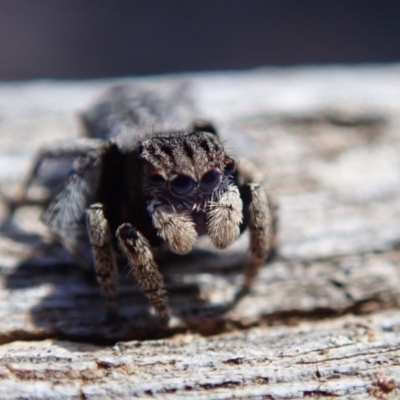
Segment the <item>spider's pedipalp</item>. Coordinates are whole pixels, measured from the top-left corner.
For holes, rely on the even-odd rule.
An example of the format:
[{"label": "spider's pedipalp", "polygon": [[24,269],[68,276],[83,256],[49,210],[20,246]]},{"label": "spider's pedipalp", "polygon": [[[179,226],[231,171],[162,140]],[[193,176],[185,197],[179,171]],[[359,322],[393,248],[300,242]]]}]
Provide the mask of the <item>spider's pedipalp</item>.
[{"label": "spider's pedipalp", "polygon": [[226,192],[218,199],[210,204],[207,219],[207,232],[216,248],[225,248],[234,242],[240,236],[240,225],[242,222],[243,216],[242,211],[243,207],[243,203],[236,185],[229,185]]},{"label": "spider's pedipalp", "polygon": [[168,205],[159,205],[155,206],[151,204],[148,209],[152,217],[152,222],[158,233],[161,238],[166,241],[171,251],[174,253],[183,255],[191,251],[197,239],[197,234],[193,220],[188,212],[178,212]]}]

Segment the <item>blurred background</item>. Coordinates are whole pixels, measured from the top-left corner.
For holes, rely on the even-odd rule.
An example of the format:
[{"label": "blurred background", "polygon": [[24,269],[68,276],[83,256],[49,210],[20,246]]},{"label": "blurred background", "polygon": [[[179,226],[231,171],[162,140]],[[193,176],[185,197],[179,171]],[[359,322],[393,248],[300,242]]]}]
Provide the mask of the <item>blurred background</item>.
[{"label": "blurred background", "polygon": [[0,0],[0,80],[13,80],[40,78],[86,78],[168,73],[190,71],[241,69],[270,65],[283,66],[303,64],[348,63],[375,63],[400,61],[400,1],[364,0],[187,0],[67,0],[63,1],[45,0]]}]

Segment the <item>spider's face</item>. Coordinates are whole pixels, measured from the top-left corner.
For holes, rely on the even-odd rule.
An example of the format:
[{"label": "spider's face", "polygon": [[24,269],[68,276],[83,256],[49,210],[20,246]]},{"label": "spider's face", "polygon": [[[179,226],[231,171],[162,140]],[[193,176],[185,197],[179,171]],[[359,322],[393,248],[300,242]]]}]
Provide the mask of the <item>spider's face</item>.
[{"label": "spider's face", "polygon": [[227,155],[223,147],[219,142],[216,136],[210,133],[197,131],[195,132],[170,134],[166,136],[156,136],[142,143],[143,148],[140,156],[146,161],[143,189],[147,196],[161,200],[165,200],[176,208],[180,206],[193,209],[203,209],[209,201],[216,201],[226,190],[235,168],[235,161]]}]

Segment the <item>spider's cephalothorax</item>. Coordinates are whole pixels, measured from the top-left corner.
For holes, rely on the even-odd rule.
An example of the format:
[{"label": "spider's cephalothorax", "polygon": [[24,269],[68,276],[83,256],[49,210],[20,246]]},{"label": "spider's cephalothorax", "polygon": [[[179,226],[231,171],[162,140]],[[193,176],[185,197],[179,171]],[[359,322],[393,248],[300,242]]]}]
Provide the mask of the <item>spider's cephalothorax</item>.
[{"label": "spider's cephalothorax", "polygon": [[212,198],[218,198],[225,192],[232,181],[232,175],[235,169],[235,162],[226,152],[213,133],[195,131],[188,133],[171,133],[166,136],[157,136],[142,143],[141,157],[148,162],[145,168],[145,179],[143,185],[144,193],[150,197],[162,199],[178,208],[194,209],[199,210],[205,208]]},{"label": "spider's cephalothorax", "polygon": [[110,90],[103,99],[82,117],[88,132],[87,137],[47,147],[39,153],[20,200],[22,202],[28,187],[37,173],[44,158],[76,158],[70,175],[62,189],[53,199],[41,218],[82,266],[86,267],[94,263],[97,277],[106,295],[109,311],[114,314],[117,308],[115,290],[117,266],[115,251],[119,248],[128,260],[142,290],[161,317],[167,319],[169,314],[162,276],[154,259],[154,249],[165,243],[173,253],[185,254],[191,251],[199,235],[208,235],[216,248],[225,248],[235,241],[245,229],[249,229],[251,259],[245,274],[243,289],[249,288],[259,268],[266,260],[271,248],[275,245],[276,222],[275,207],[270,203],[263,186],[254,181],[253,168],[246,162],[234,160],[224,149],[213,126],[205,121],[197,121],[187,130],[180,131],[168,129],[160,130],[169,107],[161,100],[154,101],[154,95],[134,89],[129,85],[122,85]]}]

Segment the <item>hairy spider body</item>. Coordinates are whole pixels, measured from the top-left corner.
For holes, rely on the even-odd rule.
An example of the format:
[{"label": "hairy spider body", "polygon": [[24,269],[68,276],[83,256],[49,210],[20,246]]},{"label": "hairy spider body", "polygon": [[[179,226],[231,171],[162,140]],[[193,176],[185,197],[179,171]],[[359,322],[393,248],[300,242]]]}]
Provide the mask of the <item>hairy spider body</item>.
[{"label": "hairy spider body", "polygon": [[43,214],[42,219],[82,266],[89,267],[94,264],[98,280],[106,296],[109,313],[115,313],[117,309],[115,283],[117,271],[116,251],[118,247],[126,257],[142,290],[161,318],[167,319],[169,314],[162,276],[154,259],[154,250],[166,243],[172,252],[182,254],[190,253],[199,235],[208,235],[216,248],[225,248],[234,242],[245,229],[249,228],[251,260],[245,274],[244,290],[249,288],[259,268],[265,261],[275,242],[276,222],[274,210],[263,187],[254,180],[253,174],[247,163],[236,162],[224,149],[213,126],[203,121],[194,122],[189,129],[172,130],[166,121],[174,114],[167,104],[149,92],[139,91],[129,85],[121,85],[110,90],[103,99],[83,116],[88,137],[48,147],[39,153],[25,187],[25,193],[45,158],[76,157],[71,173],[61,191],[55,196]]}]

